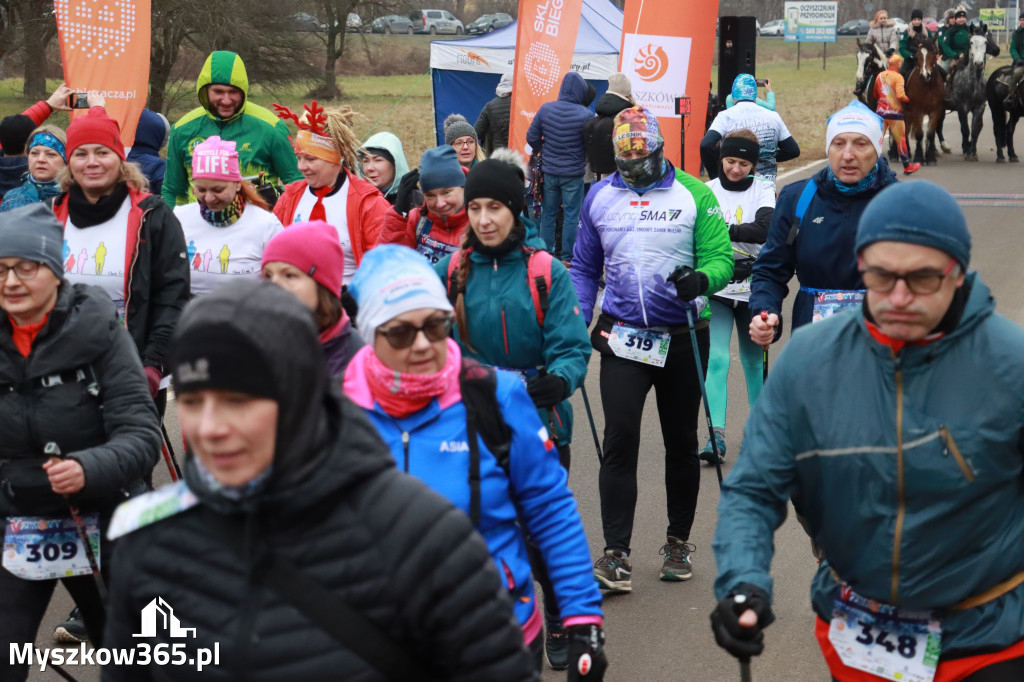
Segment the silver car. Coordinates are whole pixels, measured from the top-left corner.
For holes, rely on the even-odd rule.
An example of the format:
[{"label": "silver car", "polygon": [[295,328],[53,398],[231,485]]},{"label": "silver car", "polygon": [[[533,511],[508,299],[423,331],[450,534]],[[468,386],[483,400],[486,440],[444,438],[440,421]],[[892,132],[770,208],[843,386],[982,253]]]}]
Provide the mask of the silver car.
[{"label": "silver car", "polygon": [[451,34],[462,35],[465,31],[464,25],[449,12],[445,10],[424,9],[426,10],[413,10],[409,15],[414,32],[420,34],[429,34],[433,35],[446,33]]}]

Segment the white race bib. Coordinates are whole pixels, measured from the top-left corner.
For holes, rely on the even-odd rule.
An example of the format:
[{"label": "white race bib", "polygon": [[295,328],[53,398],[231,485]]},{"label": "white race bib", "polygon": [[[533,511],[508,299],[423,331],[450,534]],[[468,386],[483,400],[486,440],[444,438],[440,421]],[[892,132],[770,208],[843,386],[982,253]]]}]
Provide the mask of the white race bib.
[{"label": "white race bib", "polygon": [[632,327],[621,322],[616,322],[609,333],[608,344],[612,352],[618,357],[664,368],[671,339],[670,333]]},{"label": "white race bib", "polygon": [[[69,517],[9,517],[5,530],[2,565],[16,577],[27,580],[50,580],[92,574],[89,559],[73,519]],[[100,566],[100,537],[98,513],[81,515],[98,566]]]},{"label": "white race bib", "polygon": [[854,309],[860,306],[866,293],[862,290],[815,290],[812,317],[812,323],[818,322],[845,310]]},{"label": "white race bib", "polygon": [[912,612],[860,596],[844,585],[840,587],[834,603],[834,610],[829,633],[829,639],[845,665],[890,680],[905,682],[933,682],[941,650],[941,622],[929,612]]}]

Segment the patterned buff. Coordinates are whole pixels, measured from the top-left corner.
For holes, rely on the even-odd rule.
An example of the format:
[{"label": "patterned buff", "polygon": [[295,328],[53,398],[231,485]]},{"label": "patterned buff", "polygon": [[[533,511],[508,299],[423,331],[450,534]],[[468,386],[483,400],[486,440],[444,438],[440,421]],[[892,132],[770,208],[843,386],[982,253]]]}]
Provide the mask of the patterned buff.
[{"label": "patterned buff", "polygon": [[39,146],[48,147],[58,152],[62,158],[66,161],[67,156],[65,146],[56,136],[48,132],[39,132],[30,140],[29,149]]},{"label": "patterned buff", "polygon": [[745,73],[740,73],[734,80],[731,92],[732,99],[737,102],[744,101],[755,101],[757,97],[757,87],[756,80],[752,75]]},{"label": "patterned buff", "polygon": [[664,142],[660,132],[657,117],[651,112],[639,106],[622,110],[616,117],[613,130],[613,142],[616,154],[621,154],[630,150],[654,152]]},{"label": "patterned buff", "polygon": [[243,194],[239,192],[231,204],[218,211],[212,211],[200,200],[199,204],[201,216],[206,222],[216,227],[225,227],[235,223],[240,219],[245,208],[245,199]]},{"label": "patterned buff", "polygon": [[296,153],[305,153],[333,164],[340,165],[342,161],[340,154],[330,137],[324,136],[309,130],[302,129],[298,131],[295,137],[294,146]]}]

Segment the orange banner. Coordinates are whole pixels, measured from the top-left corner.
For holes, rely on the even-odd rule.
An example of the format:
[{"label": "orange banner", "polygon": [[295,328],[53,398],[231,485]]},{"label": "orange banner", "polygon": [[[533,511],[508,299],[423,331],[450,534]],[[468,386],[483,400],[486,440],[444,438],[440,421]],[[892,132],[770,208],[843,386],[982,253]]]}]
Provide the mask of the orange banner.
[{"label": "orange banner", "polygon": [[519,7],[511,108],[512,114],[509,133],[510,147],[526,154],[526,135],[530,125],[540,106],[546,102],[556,100],[563,76],[569,71],[572,62],[582,10],[582,0],[520,0]]},{"label": "orange banner", "polygon": [[620,54],[620,70],[630,78],[634,100],[656,114],[665,142],[665,156],[678,167],[681,153],[680,130],[680,116],[676,114],[675,101],[677,97],[689,97],[690,113],[684,118],[686,129],[684,170],[698,176],[700,167],[699,144],[703,136],[715,42],[715,34],[719,0],[626,0]]},{"label": "orange banner", "polygon": [[[77,92],[92,92],[104,95],[106,112],[120,124],[122,144],[129,146],[133,143],[139,118],[148,96],[151,32],[151,0],[120,0],[116,2],[100,3],[93,0],[55,0],[54,4],[65,83]],[[71,112],[72,119],[85,111]]]}]

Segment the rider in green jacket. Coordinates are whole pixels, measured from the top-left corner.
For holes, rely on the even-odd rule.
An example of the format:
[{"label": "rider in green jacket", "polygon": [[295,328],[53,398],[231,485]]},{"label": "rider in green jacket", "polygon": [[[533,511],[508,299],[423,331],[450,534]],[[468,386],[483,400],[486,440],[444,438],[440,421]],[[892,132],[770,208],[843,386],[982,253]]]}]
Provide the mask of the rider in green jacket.
[{"label": "rider in green jacket", "polygon": [[953,62],[968,51],[971,37],[966,22],[966,11],[959,8],[955,14],[955,23],[947,28],[941,37],[939,46],[943,56],[941,67],[945,73],[949,74]]},{"label": "rider in green jacket", "polygon": [[193,148],[210,136],[217,135],[223,140],[236,140],[241,175],[254,181],[261,172],[266,173],[264,180],[275,185],[290,183],[302,179],[289,138],[289,131],[285,123],[267,109],[248,100],[249,83],[245,67],[240,56],[229,51],[214,51],[207,59],[197,81],[197,95],[202,106],[195,108],[176,122],[171,131],[167,149],[167,163],[161,196],[170,207],[195,201],[191,188],[191,158]]}]

